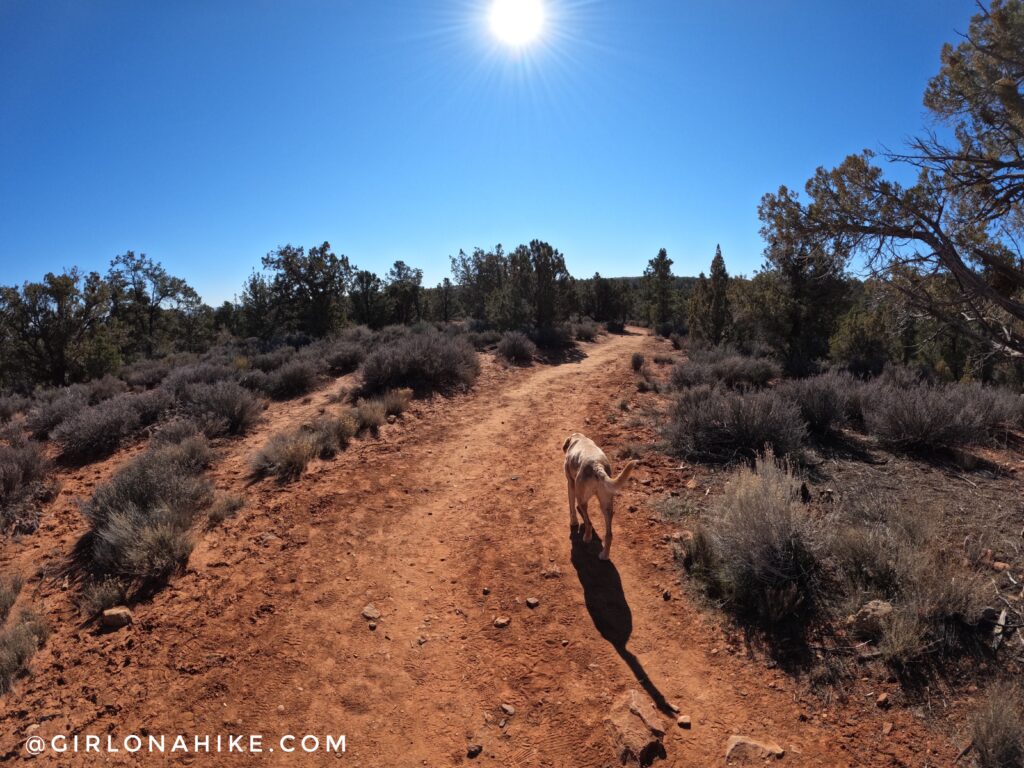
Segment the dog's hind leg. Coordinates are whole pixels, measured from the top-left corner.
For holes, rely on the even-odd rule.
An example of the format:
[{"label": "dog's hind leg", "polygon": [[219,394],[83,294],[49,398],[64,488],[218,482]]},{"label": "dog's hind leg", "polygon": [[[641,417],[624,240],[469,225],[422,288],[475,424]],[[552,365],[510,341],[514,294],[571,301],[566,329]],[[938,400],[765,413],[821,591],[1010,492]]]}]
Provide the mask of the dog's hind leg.
[{"label": "dog's hind leg", "polygon": [[610,560],[610,551],[612,540],[612,528],[613,506],[612,499],[608,499],[606,503],[602,502],[601,506],[605,522],[605,533],[603,541],[603,547],[599,557],[602,560]]},{"label": "dog's hind leg", "polygon": [[571,478],[567,478],[567,488],[570,519],[570,527],[574,530],[578,527],[579,523],[576,510],[575,481]]},{"label": "dog's hind leg", "polygon": [[585,529],[583,539],[584,543],[589,543],[593,537],[593,526],[587,510],[589,502],[589,499],[577,502],[577,507],[584,520]]}]

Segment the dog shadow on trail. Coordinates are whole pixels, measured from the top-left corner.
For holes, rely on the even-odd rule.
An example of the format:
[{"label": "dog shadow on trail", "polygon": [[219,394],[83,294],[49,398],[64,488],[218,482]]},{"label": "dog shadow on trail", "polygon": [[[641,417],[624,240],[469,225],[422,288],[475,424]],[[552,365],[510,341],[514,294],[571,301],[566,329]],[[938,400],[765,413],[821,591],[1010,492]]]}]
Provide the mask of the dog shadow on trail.
[{"label": "dog shadow on trail", "polygon": [[660,711],[669,716],[674,716],[674,712],[664,696],[650,679],[638,659],[626,647],[633,629],[632,613],[625,596],[618,571],[612,562],[600,560],[598,556],[602,545],[596,531],[590,544],[583,541],[581,528],[570,532],[571,560],[583,588],[586,607],[600,635],[611,644]]}]

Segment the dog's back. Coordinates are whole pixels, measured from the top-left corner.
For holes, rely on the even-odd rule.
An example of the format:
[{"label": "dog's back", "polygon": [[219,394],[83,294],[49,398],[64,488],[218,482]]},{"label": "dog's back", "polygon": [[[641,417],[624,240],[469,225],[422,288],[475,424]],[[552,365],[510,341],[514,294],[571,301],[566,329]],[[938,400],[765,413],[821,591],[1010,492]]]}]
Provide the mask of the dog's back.
[{"label": "dog's back", "polygon": [[610,475],[611,467],[606,455],[592,440],[580,433],[575,433],[568,437],[563,445],[565,456],[564,468],[567,477],[574,480],[583,480],[590,476],[598,476],[597,467],[601,468],[606,476]]}]

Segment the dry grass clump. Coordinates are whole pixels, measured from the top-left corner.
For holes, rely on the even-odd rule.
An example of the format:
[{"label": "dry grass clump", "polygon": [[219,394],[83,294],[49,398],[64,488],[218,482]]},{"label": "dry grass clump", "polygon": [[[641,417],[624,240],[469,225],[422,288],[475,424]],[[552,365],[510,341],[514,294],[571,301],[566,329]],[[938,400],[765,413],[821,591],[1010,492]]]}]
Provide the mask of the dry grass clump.
[{"label": "dry grass clump", "polygon": [[0,431],[0,529],[17,533],[29,533],[37,528],[41,504],[50,499],[56,493],[56,486],[47,480],[51,464],[46,458],[41,444],[26,437],[19,428],[12,426]]},{"label": "dry grass clump", "polygon": [[237,383],[230,381],[220,381],[213,383],[196,383],[185,386],[181,395],[181,402],[186,413],[203,425],[204,432],[211,437],[222,435],[241,435],[249,431],[260,420],[263,410],[263,403],[252,393]]},{"label": "dry grass clump", "polygon": [[339,416],[321,416],[309,424],[303,425],[297,429],[278,433],[272,436],[267,443],[254,457],[251,464],[252,473],[256,477],[275,476],[283,482],[296,480],[315,457],[326,459],[345,449],[356,431],[357,423],[350,413]]},{"label": "dry grass clump", "polygon": [[806,438],[806,429],[798,407],[772,390],[742,393],[704,385],[683,390],[675,402],[666,431],[672,452],[682,456],[720,461],[727,461],[740,457],[751,457],[769,446],[780,456],[795,454],[803,445]]},{"label": "dry grass clump", "polygon": [[498,344],[497,349],[498,354],[509,362],[518,365],[530,365],[537,351],[537,347],[524,333],[517,331],[510,331],[503,334]]},{"label": "dry grass clump", "polygon": [[782,375],[781,367],[770,359],[745,356],[722,348],[715,348],[710,350],[692,352],[689,360],[677,364],[672,371],[671,380],[673,386],[679,389],[705,384],[712,385],[719,383],[731,389],[749,389],[763,387]]},{"label": "dry grass clump", "polygon": [[404,413],[407,409],[412,400],[413,394],[412,390],[408,388],[389,390],[380,397],[384,405],[385,412],[387,416],[398,416]]},{"label": "dry grass clump", "polygon": [[380,427],[386,422],[387,412],[383,399],[378,398],[359,399],[354,408],[358,432],[362,433],[368,431],[376,436]]},{"label": "dry grass clump", "polygon": [[228,519],[235,516],[240,509],[243,508],[245,503],[243,497],[227,494],[217,496],[209,508],[207,515],[207,525],[211,528],[216,526]]},{"label": "dry grass clump", "polygon": [[125,604],[128,599],[128,586],[122,579],[106,576],[101,578],[88,581],[83,587],[78,603],[79,608],[86,616],[95,616],[110,608]]},{"label": "dry grass clump", "polygon": [[800,482],[787,464],[780,463],[769,453],[757,459],[755,470],[744,466],[727,485],[722,497],[695,532],[692,556],[695,570],[706,582],[714,595],[724,600],[738,614],[769,624],[811,613],[817,607],[822,577],[820,553],[824,536],[821,527],[807,515],[800,500]]},{"label": "dry grass clump", "polygon": [[585,320],[575,324],[572,329],[576,340],[580,341],[593,342],[599,334],[600,330],[599,326],[594,322],[589,320]]},{"label": "dry grass clump", "polygon": [[193,522],[211,501],[211,485],[200,476],[212,457],[204,437],[193,437],[176,444],[153,446],[115,474],[108,482],[100,486],[82,510],[90,525],[88,553],[95,577],[108,575],[146,582],[161,582],[184,566],[193,547]]},{"label": "dry grass clump", "polygon": [[639,372],[639,377],[637,381],[637,388],[638,392],[645,393],[650,392],[659,393],[662,389],[662,385],[654,375],[649,366],[644,365]]},{"label": "dry grass clump", "polygon": [[978,636],[978,627],[987,599],[986,586],[982,578],[951,560],[941,538],[940,523],[925,510],[909,510],[896,505],[877,492],[853,488],[830,519],[831,535],[827,542],[828,558],[834,569],[838,615],[852,614],[870,600],[884,600],[893,607],[873,637],[882,659],[893,667],[906,668],[946,654],[954,654],[971,647]]},{"label": "dry grass clump", "polygon": [[371,393],[407,387],[421,395],[436,392],[446,392],[469,387],[474,383],[479,373],[479,363],[474,348],[461,337],[451,337],[433,330],[426,332],[407,335],[390,344],[374,350],[364,361],[362,369],[364,392]]},{"label": "dry grass clump", "polygon": [[1013,768],[1024,765],[1024,706],[1020,689],[1012,683],[1000,682],[991,687],[982,703],[974,713],[972,725],[972,743],[979,768]]},{"label": "dry grass clump", "polygon": [[10,576],[0,576],[0,625],[5,623],[23,585],[23,581],[21,577],[17,575]]},{"label": "dry grass clump", "polygon": [[32,657],[48,636],[49,632],[43,620],[33,612],[24,611],[13,620],[7,621],[0,631],[0,694],[9,692],[15,679],[26,671]]}]

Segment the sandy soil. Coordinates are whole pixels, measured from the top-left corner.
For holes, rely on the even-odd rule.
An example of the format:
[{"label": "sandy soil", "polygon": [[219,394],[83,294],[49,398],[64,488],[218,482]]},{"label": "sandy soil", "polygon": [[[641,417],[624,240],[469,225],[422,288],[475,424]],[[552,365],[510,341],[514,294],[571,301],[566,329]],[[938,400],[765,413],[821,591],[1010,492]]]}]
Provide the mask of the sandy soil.
[{"label": "sandy soil", "polygon": [[[568,433],[584,430],[612,455],[633,437],[618,403],[637,398],[628,356],[665,348],[638,332],[583,345],[580,360],[509,370],[488,359],[474,393],[417,404],[376,440],[358,441],[334,461],[315,464],[298,483],[246,485],[246,461],[269,434],[326,408],[336,383],[306,401],[272,405],[262,428],[244,440],[224,443],[213,475],[219,489],[244,494],[247,504],[238,516],[203,536],[186,572],[150,601],[136,606],[134,626],[109,634],[81,621],[72,604],[74,588],[54,576],[84,528],[74,503],[127,458],[126,452],[100,465],[65,473],[64,491],[39,533],[7,547],[3,566],[35,574],[21,600],[42,609],[55,630],[26,677],[1,702],[0,758],[23,759],[26,733],[264,734],[264,746],[274,746],[280,734],[346,734],[346,755],[170,756],[103,756],[106,763],[208,765],[508,766],[568,768],[618,765],[606,719],[613,702],[635,689],[664,711],[666,766],[720,766],[731,734],[773,739],[787,750],[782,764],[798,766],[950,766],[957,753],[951,734],[937,733],[908,709],[875,707],[879,686],[868,682],[844,703],[828,705],[799,681],[749,655],[740,637],[692,604],[680,586],[668,525],[648,506],[667,481],[681,488],[701,470],[661,458],[639,468],[618,501],[611,563],[597,560],[598,541],[585,545],[569,533],[561,445]],[[369,602],[381,611],[375,631],[360,613]],[[692,729],[678,728],[671,706],[692,718]],[[100,757],[80,755],[67,763],[100,764]],[[466,756],[472,742],[484,747],[475,761]],[[511,620],[505,629],[493,625],[498,616]]]}]

